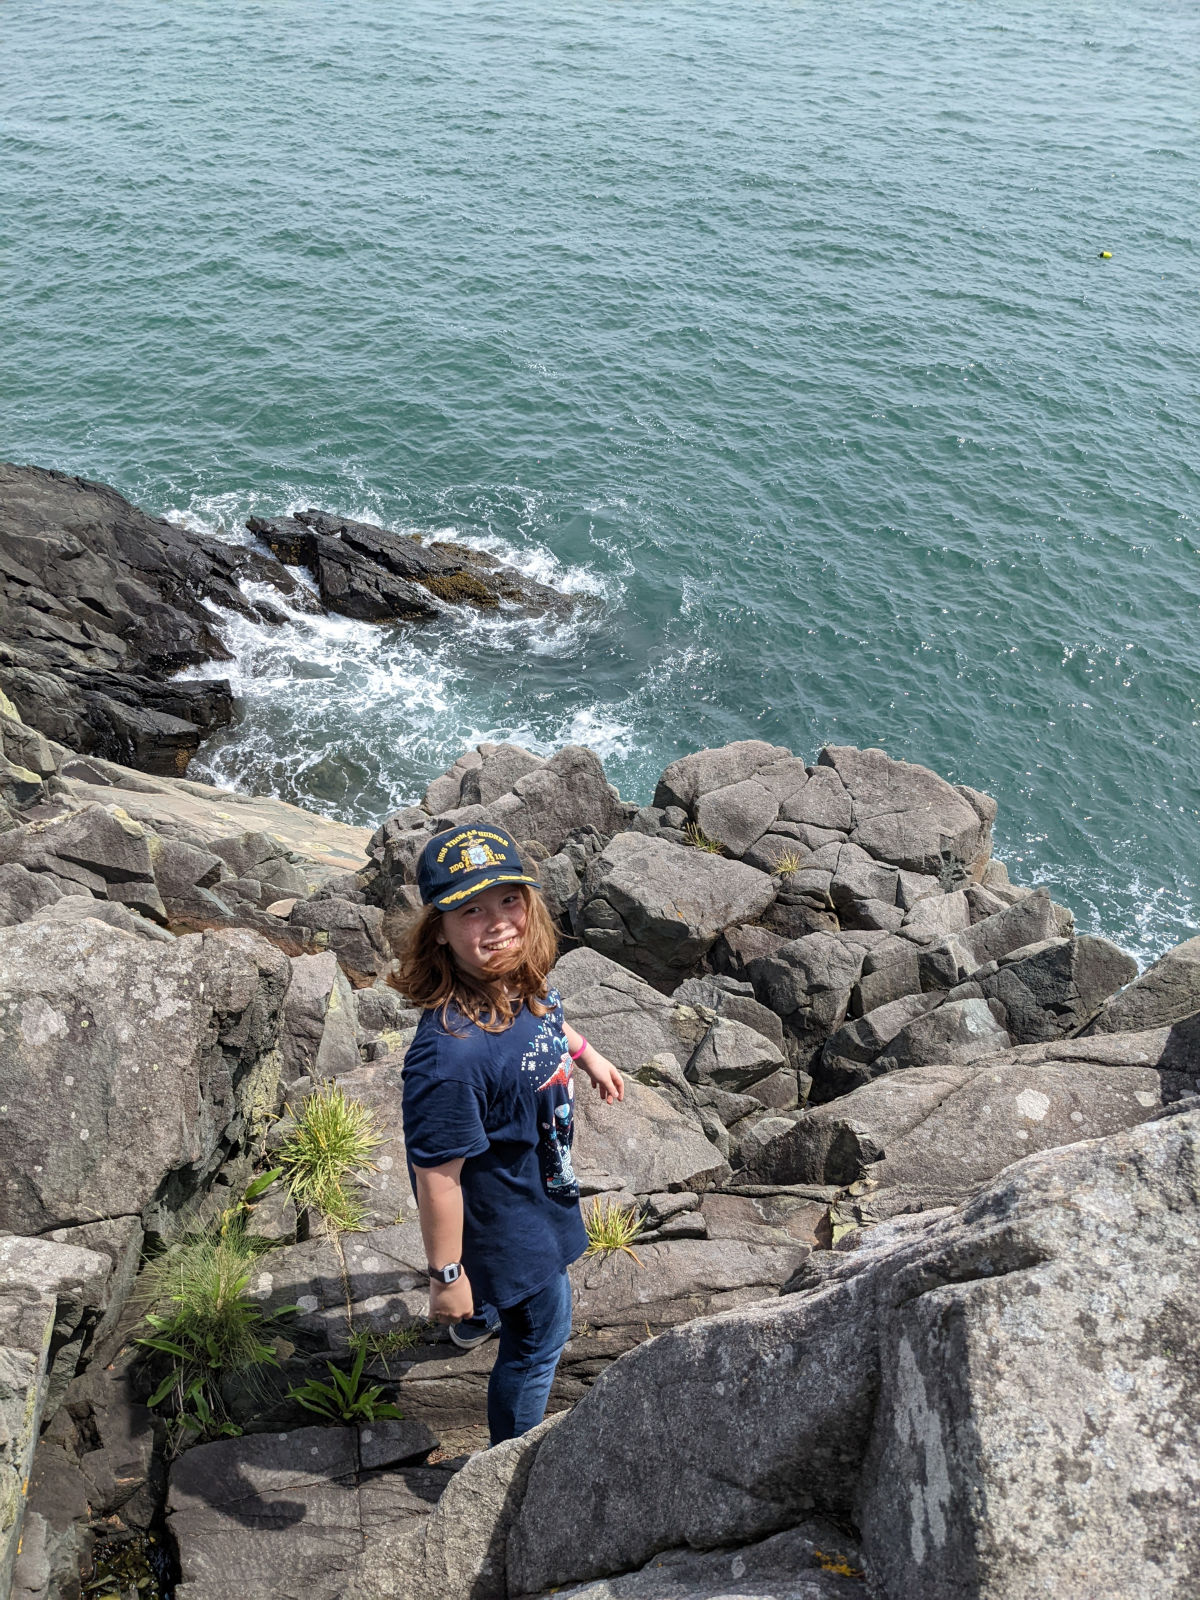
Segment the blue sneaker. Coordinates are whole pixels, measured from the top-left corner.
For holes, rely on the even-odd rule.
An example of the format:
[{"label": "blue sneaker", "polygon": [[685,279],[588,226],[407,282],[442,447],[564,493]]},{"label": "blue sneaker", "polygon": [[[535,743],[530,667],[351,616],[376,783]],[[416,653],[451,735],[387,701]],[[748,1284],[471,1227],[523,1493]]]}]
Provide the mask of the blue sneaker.
[{"label": "blue sneaker", "polygon": [[450,1339],[455,1346],[465,1350],[474,1348],[484,1343],[498,1333],[501,1325],[499,1317],[490,1306],[485,1313],[475,1315],[456,1325],[450,1325],[448,1329]]}]

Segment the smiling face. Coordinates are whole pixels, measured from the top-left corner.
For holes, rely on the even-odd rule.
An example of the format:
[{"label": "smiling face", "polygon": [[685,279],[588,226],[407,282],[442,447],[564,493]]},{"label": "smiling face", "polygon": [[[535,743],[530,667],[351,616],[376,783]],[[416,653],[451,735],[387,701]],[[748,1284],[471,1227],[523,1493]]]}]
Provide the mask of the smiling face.
[{"label": "smiling face", "polygon": [[443,912],[436,937],[439,942],[448,946],[460,971],[471,978],[487,981],[510,970],[525,934],[527,919],[526,901],[519,887],[496,885],[477,894],[461,906]]}]

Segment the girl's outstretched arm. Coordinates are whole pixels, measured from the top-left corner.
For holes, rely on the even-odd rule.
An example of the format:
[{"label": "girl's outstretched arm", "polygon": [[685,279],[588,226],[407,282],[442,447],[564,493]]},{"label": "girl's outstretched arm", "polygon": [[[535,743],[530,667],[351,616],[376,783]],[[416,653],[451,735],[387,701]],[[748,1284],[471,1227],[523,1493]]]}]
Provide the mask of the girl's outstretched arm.
[{"label": "girl's outstretched arm", "polygon": [[623,1078],[618,1069],[593,1046],[588,1043],[582,1054],[577,1053],[586,1042],[582,1036],[568,1024],[563,1024],[568,1047],[576,1066],[580,1067],[595,1086],[601,1098],[608,1104],[623,1100],[624,1094]]}]

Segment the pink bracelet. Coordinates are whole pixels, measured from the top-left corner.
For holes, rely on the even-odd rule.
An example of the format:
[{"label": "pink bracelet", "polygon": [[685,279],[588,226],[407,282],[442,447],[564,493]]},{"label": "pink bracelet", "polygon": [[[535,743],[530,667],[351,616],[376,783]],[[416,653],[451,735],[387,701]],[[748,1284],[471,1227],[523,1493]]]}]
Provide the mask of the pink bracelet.
[{"label": "pink bracelet", "polygon": [[578,1050],[569,1052],[570,1058],[573,1061],[579,1060],[588,1047],[588,1040],[581,1035],[582,1042]]}]

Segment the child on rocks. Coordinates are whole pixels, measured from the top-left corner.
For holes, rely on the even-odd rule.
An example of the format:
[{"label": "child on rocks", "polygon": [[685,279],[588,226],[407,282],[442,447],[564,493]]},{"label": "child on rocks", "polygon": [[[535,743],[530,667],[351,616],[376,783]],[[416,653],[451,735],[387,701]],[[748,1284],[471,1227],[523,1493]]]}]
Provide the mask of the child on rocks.
[{"label": "child on rocks", "polygon": [[513,839],[503,829],[480,825],[438,834],[423,850],[416,877],[424,909],[404,939],[395,986],[425,1010],[403,1066],[403,1116],[408,1159],[430,1274],[430,1315],[437,1322],[455,1324],[498,1318],[501,1336],[487,1395],[491,1444],[525,1433],[542,1419],[561,1351],[571,1331],[572,1298],[567,1269],[588,1245],[571,1160],[575,1064],[580,1067],[609,1105],[624,1098],[619,1071],[564,1021],[561,1000],[545,981],[556,956],[556,933],[533,878],[524,871]]}]

